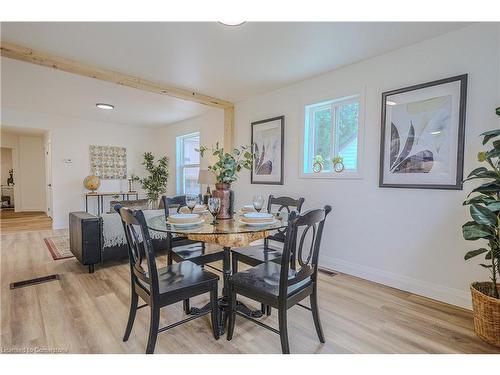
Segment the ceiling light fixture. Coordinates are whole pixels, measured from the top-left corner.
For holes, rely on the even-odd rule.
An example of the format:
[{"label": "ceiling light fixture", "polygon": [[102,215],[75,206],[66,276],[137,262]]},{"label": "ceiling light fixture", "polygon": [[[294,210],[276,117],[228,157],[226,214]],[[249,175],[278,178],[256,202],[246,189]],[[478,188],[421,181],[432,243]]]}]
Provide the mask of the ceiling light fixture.
[{"label": "ceiling light fixture", "polygon": [[100,109],[107,110],[112,110],[114,109],[114,105],[102,103],[96,103],[96,107]]},{"label": "ceiling light fixture", "polygon": [[397,105],[397,103],[393,101],[388,100],[387,99],[386,104],[392,106]]},{"label": "ceiling light fixture", "polygon": [[434,131],[429,134],[433,135],[438,135],[442,133],[441,131]]},{"label": "ceiling light fixture", "polygon": [[241,20],[239,21],[218,21],[218,23],[223,25],[226,26],[233,26],[231,27],[243,25],[246,21],[241,21]]}]

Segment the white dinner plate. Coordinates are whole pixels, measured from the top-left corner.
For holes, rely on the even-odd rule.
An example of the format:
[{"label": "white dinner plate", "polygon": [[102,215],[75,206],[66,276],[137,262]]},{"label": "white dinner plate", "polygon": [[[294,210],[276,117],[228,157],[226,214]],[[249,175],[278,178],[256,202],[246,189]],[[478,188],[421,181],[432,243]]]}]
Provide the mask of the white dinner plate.
[{"label": "white dinner plate", "polygon": [[263,212],[248,212],[242,215],[247,218],[254,219],[263,218],[268,219],[273,217],[273,215],[269,213]]},{"label": "white dinner plate", "polygon": [[253,227],[258,227],[272,225],[276,224],[279,221],[276,219],[272,220],[274,221],[268,222],[246,222],[239,220],[239,223],[245,225]]},{"label": "white dinner plate", "polygon": [[202,219],[200,220],[195,222],[183,223],[175,223],[169,222],[167,219],[167,223],[172,226],[180,228],[191,227],[197,226],[202,224],[206,221]]}]

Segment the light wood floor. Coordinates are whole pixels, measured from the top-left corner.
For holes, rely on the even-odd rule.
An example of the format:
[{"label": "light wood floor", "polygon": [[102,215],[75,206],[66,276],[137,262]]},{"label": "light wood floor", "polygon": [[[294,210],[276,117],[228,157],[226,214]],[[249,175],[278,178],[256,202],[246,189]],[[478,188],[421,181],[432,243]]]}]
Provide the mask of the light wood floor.
[{"label": "light wood floor", "polygon": [[[144,353],[149,321],[149,310],[139,310],[129,341],[124,344],[122,337],[128,316],[129,296],[129,270],[126,262],[98,268],[91,275],[75,258],[53,261],[43,242],[43,237],[66,232],[47,230],[5,234],[1,236],[1,346],[3,350],[13,348],[51,348],[74,353]],[[327,342],[323,346],[318,342],[310,312],[299,307],[289,309],[289,332],[292,353],[500,353],[499,349],[482,342],[473,332],[471,312],[346,275],[329,276],[322,274],[319,283],[320,309]],[[155,353],[280,353],[280,345],[278,336],[238,316],[233,341],[227,342],[225,338],[215,341],[210,333],[208,317],[203,317],[159,335]],[[9,290],[9,283],[16,281],[53,274],[61,274],[61,280],[13,290]],[[182,318],[181,303],[162,310],[162,326]],[[262,318],[267,323],[277,327],[277,319],[275,313],[270,317]],[[206,302],[207,298],[193,300],[193,306]]]},{"label": "light wood floor", "polygon": [[0,212],[0,233],[8,233],[20,231],[33,230],[44,230],[52,228],[52,220],[43,212],[14,212],[14,210],[8,210],[2,209]]}]

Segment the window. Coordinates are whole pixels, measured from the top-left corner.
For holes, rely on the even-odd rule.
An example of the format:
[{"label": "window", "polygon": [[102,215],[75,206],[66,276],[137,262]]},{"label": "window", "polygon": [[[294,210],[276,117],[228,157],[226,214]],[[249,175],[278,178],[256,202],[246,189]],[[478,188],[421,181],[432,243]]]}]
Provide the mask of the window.
[{"label": "window", "polygon": [[[359,131],[359,113],[360,105],[358,96],[338,99],[305,106],[304,151],[302,174],[306,176],[333,177],[343,177],[356,175],[359,169],[358,153]],[[337,156],[342,157],[345,170],[340,173],[334,172],[332,158]],[[314,173],[313,165],[318,154],[324,160],[323,169],[318,173]]]},{"label": "window", "polygon": [[176,146],[177,186],[177,194],[181,195],[188,194],[200,194],[200,187],[198,183],[198,178],[200,163],[200,156],[196,149],[199,148],[199,143],[200,137],[198,132],[177,137],[176,142]]}]

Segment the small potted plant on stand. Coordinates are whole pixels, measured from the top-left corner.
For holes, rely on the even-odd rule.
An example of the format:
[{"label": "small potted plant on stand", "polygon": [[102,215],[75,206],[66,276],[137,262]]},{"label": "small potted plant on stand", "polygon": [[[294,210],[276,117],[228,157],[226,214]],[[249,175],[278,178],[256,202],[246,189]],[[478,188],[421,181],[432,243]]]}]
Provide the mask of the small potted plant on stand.
[{"label": "small potted plant on stand", "polygon": [[158,208],[160,196],[166,194],[167,188],[167,184],[169,176],[169,170],[168,165],[169,159],[166,155],[159,159],[157,164],[155,164],[154,156],[149,151],[143,154],[144,159],[143,164],[146,170],[149,174],[147,177],[139,179],[143,189],[146,190],[146,195],[150,203],[152,209]]},{"label": "small potted plant on stand", "polygon": [[[487,179],[488,181],[476,188],[469,194],[478,193],[466,200],[463,205],[470,205],[470,214],[473,220],[468,222],[462,226],[463,236],[465,240],[475,240],[482,239],[487,241],[487,246],[466,253],[465,260],[481,255],[484,255],[484,262],[479,264],[490,273],[491,282],[475,282],[470,285],[474,316],[474,327],[477,334],[484,340],[489,343],[500,347],[500,298],[499,294],[500,286],[498,282],[500,274],[500,139],[492,142],[493,149],[478,153],[478,160],[489,167],[482,166],[473,170],[465,181],[476,179]],[[483,133],[483,146],[500,135],[500,129]]]},{"label": "small potted plant on stand", "polygon": [[[233,217],[233,211],[234,193],[230,188],[232,183],[237,180],[239,172],[244,168],[250,170],[252,166],[253,155],[250,146],[242,146],[238,148],[234,148],[230,153],[226,152],[216,142],[216,147],[209,149],[217,160],[215,164],[208,166],[208,169],[214,173],[216,178],[216,190],[212,191],[212,196],[220,198],[221,204],[220,210],[217,215],[217,219],[229,219]],[[208,148],[202,145],[197,151],[200,152],[201,157],[203,157]]]}]

